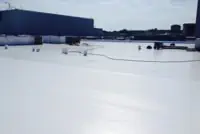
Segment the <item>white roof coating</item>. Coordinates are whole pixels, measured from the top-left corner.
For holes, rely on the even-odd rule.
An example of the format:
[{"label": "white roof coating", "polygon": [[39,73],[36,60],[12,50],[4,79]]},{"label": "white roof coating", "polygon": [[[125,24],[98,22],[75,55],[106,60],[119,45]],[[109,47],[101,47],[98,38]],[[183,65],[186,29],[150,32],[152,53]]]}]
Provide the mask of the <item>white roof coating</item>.
[{"label": "white roof coating", "polygon": [[[152,50],[145,50],[148,43],[129,43],[87,42],[92,46],[72,47],[61,45],[53,45],[45,44],[39,53],[32,52],[32,46],[23,46],[13,47],[9,46],[7,50],[0,46],[0,134],[200,134],[200,62],[163,63],[153,62],[145,62],[117,61],[108,59],[104,57],[89,55],[85,58],[82,54],[74,53],[70,53],[67,55],[61,54],[62,48],[68,48],[68,50],[74,50],[83,51],[89,47],[96,48],[88,52],[93,53],[104,54],[111,57],[121,59],[128,59],[165,61],[200,60],[200,53],[196,52],[188,52],[181,50],[162,50],[158,51]],[[143,47],[139,52],[137,48],[139,44]]]}]

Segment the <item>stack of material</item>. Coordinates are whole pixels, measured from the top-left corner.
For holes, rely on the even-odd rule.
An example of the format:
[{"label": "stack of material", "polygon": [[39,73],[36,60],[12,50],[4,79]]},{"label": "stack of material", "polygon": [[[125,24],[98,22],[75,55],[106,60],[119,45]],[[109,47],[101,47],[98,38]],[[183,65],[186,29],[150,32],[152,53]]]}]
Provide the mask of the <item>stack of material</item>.
[{"label": "stack of material", "polygon": [[64,44],[65,42],[65,36],[44,36],[42,37],[43,39],[43,43],[56,44]]},{"label": "stack of material", "polygon": [[185,46],[163,46],[163,49],[174,49],[183,50],[187,50],[189,48]]},{"label": "stack of material", "polygon": [[148,45],[147,48],[148,49],[152,49],[152,46]]},{"label": "stack of material", "polygon": [[191,52],[195,52],[198,51],[194,48],[187,48],[186,51]]},{"label": "stack of material", "polygon": [[175,44],[173,43],[169,45],[171,46],[167,46],[165,45],[161,42],[155,42],[154,45],[154,49],[160,50],[161,49],[175,49],[182,50],[186,50],[189,48],[186,46],[175,46]]},{"label": "stack of material", "polygon": [[76,37],[66,37],[65,39],[65,43],[71,45],[79,45],[81,40],[80,38]]},{"label": "stack of material", "polygon": [[159,50],[163,48],[163,43],[161,42],[155,42],[154,45],[154,49]]}]

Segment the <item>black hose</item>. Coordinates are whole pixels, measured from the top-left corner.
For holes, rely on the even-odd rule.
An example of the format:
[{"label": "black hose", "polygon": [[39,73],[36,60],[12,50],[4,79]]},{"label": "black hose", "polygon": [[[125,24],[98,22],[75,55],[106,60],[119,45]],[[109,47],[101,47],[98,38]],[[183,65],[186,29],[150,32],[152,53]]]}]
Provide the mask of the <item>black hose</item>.
[{"label": "black hose", "polygon": [[[126,59],[114,58],[103,54],[91,53],[87,53],[88,55],[97,56],[103,57],[108,59],[111,60],[117,61],[132,62],[139,62],[154,63],[183,63],[196,62],[200,62],[200,60],[184,60],[170,61],[171,60],[166,61],[152,60],[140,60],[130,59]],[[77,53],[84,54],[83,52],[79,51],[69,51],[69,53]]]}]

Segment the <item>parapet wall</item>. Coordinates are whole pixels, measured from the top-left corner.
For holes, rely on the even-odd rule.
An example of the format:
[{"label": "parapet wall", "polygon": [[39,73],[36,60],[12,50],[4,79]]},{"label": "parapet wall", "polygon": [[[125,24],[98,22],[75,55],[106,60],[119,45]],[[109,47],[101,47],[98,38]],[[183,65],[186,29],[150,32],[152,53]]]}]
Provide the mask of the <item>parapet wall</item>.
[{"label": "parapet wall", "polygon": [[[15,36],[7,36],[1,35],[0,38],[0,46],[9,45],[15,46],[22,45],[34,45],[34,42],[35,38],[36,37],[27,35]],[[65,44],[65,36],[42,36],[42,41],[43,43],[56,44]]]}]

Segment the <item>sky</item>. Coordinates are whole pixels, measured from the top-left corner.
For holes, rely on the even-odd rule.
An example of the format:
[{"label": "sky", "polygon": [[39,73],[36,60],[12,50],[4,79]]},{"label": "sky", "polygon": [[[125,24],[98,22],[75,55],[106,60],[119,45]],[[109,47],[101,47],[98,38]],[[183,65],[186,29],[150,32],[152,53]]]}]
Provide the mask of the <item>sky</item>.
[{"label": "sky", "polygon": [[[95,23],[95,27],[100,28],[107,30],[132,29],[137,30],[144,30],[153,28],[164,29],[169,29],[171,24],[178,24],[182,25],[184,23],[194,23],[196,20],[197,0],[8,0],[14,7],[29,10],[39,11],[53,13],[83,17],[93,18]],[[6,5],[1,4],[0,8],[5,8]],[[5,0],[0,0],[1,1],[7,1]]]}]

